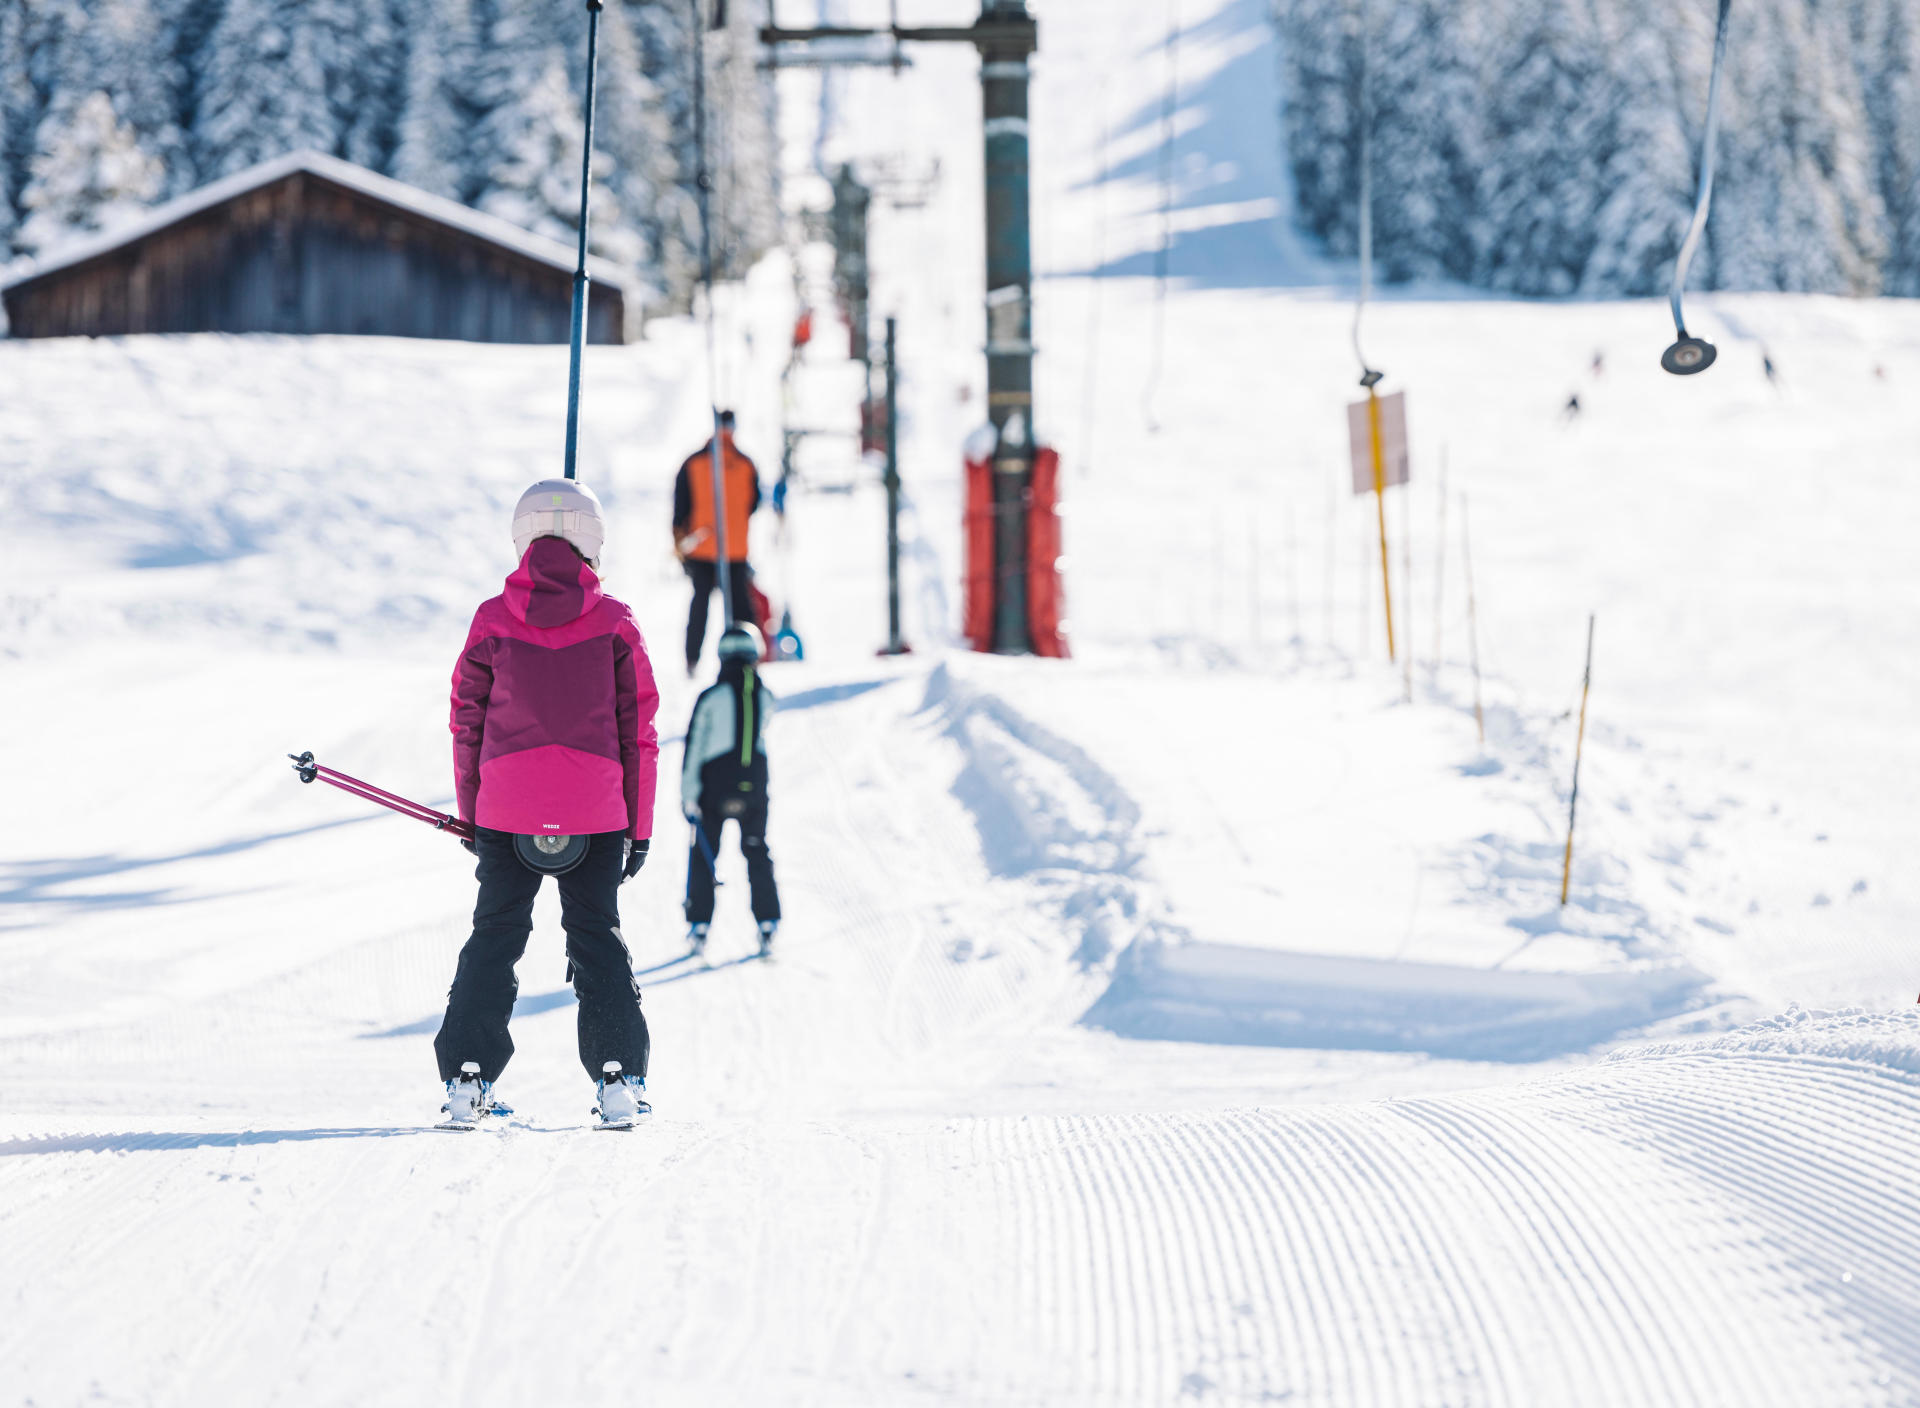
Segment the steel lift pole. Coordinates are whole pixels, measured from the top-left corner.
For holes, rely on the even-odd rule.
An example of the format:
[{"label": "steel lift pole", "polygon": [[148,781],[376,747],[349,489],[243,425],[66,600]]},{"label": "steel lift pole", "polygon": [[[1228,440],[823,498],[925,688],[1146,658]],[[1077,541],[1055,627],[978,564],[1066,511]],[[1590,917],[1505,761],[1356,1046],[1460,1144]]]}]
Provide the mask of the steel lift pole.
[{"label": "steel lift pole", "polygon": [[896,43],[953,42],[973,44],[980,52],[985,156],[985,192],[988,409],[998,437],[993,463],[995,609],[993,643],[997,653],[1030,653],[1032,646],[1028,612],[1028,512],[1036,435],[1033,396],[1032,293],[1028,124],[1029,57],[1038,49],[1038,26],[1024,0],[984,0],[976,23],[965,27],[762,27],[760,37],[767,45],[854,38],[889,37]]}]

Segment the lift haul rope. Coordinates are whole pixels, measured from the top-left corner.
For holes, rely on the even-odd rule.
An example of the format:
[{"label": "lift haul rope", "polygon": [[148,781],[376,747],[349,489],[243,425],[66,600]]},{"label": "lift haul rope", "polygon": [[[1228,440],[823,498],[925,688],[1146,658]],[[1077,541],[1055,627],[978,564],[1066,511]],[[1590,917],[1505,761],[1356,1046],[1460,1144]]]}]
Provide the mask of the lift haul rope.
[{"label": "lift haul rope", "polygon": [[1351,334],[1353,348],[1362,370],[1360,385],[1371,390],[1384,375],[1373,370],[1364,355],[1360,336],[1363,313],[1370,294],[1372,268],[1371,113],[1369,49],[1370,38],[1367,0],[1361,0],[1359,47],[1359,174],[1358,229],[1359,283]]},{"label": "lift haul rope", "polygon": [[1163,46],[1166,62],[1166,85],[1161,112],[1161,141],[1158,164],[1160,190],[1159,239],[1154,258],[1155,286],[1149,374],[1143,397],[1147,429],[1156,434],[1160,427],[1154,408],[1164,369],[1166,308],[1172,235],[1171,226],[1174,175],[1173,164],[1179,102],[1178,48],[1182,21],[1178,0],[1169,0],[1167,34]]},{"label": "lift haul rope", "polygon": [[1703,133],[1699,182],[1695,209],[1675,265],[1669,296],[1677,340],[1664,351],[1660,359],[1663,369],[1675,375],[1692,375],[1705,370],[1714,363],[1718,352],[1712,343],[1688,333],[1684,322],[1683,293],[1690,266],[1706,225],[1714,182],[1717,130],[1722,79],[1727,43],[1731,0],[1719,0],[1715,40],[1710,75],[1706,119]]},{"label": "lift haul rope", "polygon": [[719,393],[711,219],[712,175],[708,165],[705,34],[709,27],[718,29],[725,25],[724,0],[718,0],[711,27],[705,9],[705,0],[691,0],[694,37],[694,108],[697,167],[696,176],[701,228],[701,265],[705,302],[705,337],[712,416],[710,463],[714,509],[716,575],[722,596],[724,628],[731,628],[737,621],[726,532],[727,517],[721,437],[722,426]]}]

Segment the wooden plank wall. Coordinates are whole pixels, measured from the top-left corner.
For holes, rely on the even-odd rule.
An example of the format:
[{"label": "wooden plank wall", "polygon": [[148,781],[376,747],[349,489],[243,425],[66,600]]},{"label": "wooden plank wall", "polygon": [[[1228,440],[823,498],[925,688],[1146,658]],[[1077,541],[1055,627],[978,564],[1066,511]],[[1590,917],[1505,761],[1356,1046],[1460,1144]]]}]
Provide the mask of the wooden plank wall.
[{"label": "wooden plank wall", "polygon": [[[203,332],[384,335],[517,343],[565,343],[569,333],[571,273],[307,173],[295,173],[83,264],[55,271],[9,290],[5,300],[13,337]],[[591,285],[587,338],[602,344],[624,341],[624,300],[618,288]]]}]

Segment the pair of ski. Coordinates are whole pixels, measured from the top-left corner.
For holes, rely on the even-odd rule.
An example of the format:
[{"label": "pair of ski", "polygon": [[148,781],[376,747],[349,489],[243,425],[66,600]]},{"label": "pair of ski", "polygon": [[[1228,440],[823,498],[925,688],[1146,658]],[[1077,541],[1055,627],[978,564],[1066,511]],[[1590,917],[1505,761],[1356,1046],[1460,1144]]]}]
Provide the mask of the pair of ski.
[{"label": "pair of ski", "polygon": [[[709,926],[705,924],[696,924],[691,927],[688,938],[689,951],[686,957],[704,959],[706,946],[709,935]],[[763,923],[758,928],[758,957],[771,958],[775,929],[771,924]]]},{"label": "pair of ski", "polygon": [[[602,1118],[595,1109],[596,1120],[588,1127],[606,1130],[630,1130],[636,1128],[645,1116],[641,1115],[615,1119]],[[431,1126],[434,1130],[452,1132],[470,1132],[483,1127],[481,1121],[442,1121]],[[482,1119],[511,1116],[512,1111],[509,1107],[499,1106],[488,1110]]]},{"label": "pair of ski", "polygon": [[[432,1127],[438,1131],[463,1132],[478,1129],[486,1119],[510,1117],[514,1111],[494,1098],[492,1083],[481,1078],[477,1062],[464,1062],[459,1077],[447,1081],[447,1101],[441,1111],[448,1117]],[[650,1103],[646,1100],[644,1077],[624,1075],[619,1061],[607,1061],[596,1087],[596,1103],[590,1112],[595,1116],[597,1129],[630,1130],[651,1113]]]}]

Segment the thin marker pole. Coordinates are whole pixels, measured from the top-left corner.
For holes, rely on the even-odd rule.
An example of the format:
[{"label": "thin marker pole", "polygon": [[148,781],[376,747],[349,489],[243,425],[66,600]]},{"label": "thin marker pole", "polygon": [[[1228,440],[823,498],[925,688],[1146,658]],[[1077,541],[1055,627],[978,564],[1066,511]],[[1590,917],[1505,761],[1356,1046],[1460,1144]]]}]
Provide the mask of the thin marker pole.
[{"label": "thin marker pole", "polygon": [[564,478],[577,479],[576,471],[581,370],[589,289],[587,262],[597,54],[597,31],[604,0],[586,0],[589,22],[580,211],[576,268],[573,281],[570,327],[570,364],[564,462]]},{"label": "thin marker pole", "polygon": [[1301,643],[1300,599],[1299,588],[1299,551],[1294,498],[1290,495],[1287,501],[1286,513],[1288,580],[1288,608],[1292,642],[1295,646]]},{"label": "thin marker pole", "polygon": [[1327,648],[1331,653],[1335,648],[1335,599],[1337,588],[1337,491],[1333,479],[1328,478],[1328,490],[1324,560],[1323,611],[1323,632]]},{"label": "thin marker pole", "polygon": [[1461,514],[1463,539],[1463,553],[1469,609],[1470,653],[1473,682],[1474,715],[1481,745],[1485,744],[1484,718],[1481,699],[1481,683],[1480,664],[1477,645],[1477,616],[1471,552],[1467,497],[1463,493]]},{"label": "thin marker pole", "polygon": [[1371,635],[1370,592],[1370,575],[1371,535],[1363,521],[1361,528],[1358,561],[1359,572],[1357,585],[1359,636],[1356,656],[1363,659],[1370,649]]},{"label": "thin marker pole", "polygon": [[1259,523],[1257,517],[1249,517],[1249,633],[1252,644],[1257,648],[1261,644],[1262,624],[1261,619],[1260,546]]},{"label": "thin marker pole", "polygon": [[899,655],[907,652],[901,630],[899,516],[901,497],[897,432],[897,406],[898,378],[896,348],[896,317],[889,315],[885,323],[885,445],[886,465],[884,481],[887,499],[888,644],[882,654]]},{"label": "thin marker pole", "polygon": [[1374,491],[1376,499],[1386,635],[1391,663],[1397,659],[1391,590],[1388,541],[1384,503],[1385,477],[1384,452],[1379,404],[1374,383],[1367,384],[1368,412]]},{"label": "thin marker pole", "polygon": [[1403,624],[1408,643],[1408,651],[1403,661],[1405,701],[1410,704],[1413,700],[1413,626],[1411,592],[1413,578],[1411,532],[1412,518],[1411,485],[1403,485],[1402,503],[1403,559],[1402,590]]},{"label": "thin marker pole", "polygon": [[1432,609],[1434,622],[1432,666],[1437,675],[1442,663],[1442,606],[1444,582],[1445,533],[1448,455],[1444,444],[1441,451],[1436,537],[1435,598]]},{"label": "thin marker pole", "polygon": [[1584,741],[1584,730],[1591,679],[1592,655],[1595,617],[1590,613],[1579,720],[1569,808],[1569,821],[1563,867],[1563,877],[1559,903],[1564,908],[1568,899],[1579,784],[1579,773]]}]

